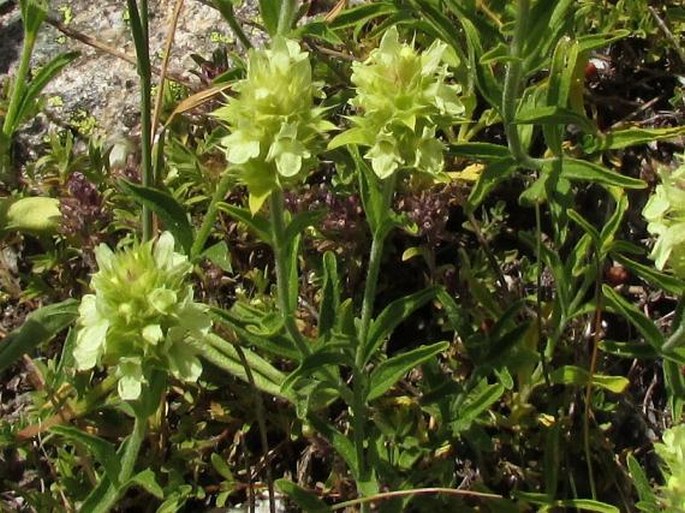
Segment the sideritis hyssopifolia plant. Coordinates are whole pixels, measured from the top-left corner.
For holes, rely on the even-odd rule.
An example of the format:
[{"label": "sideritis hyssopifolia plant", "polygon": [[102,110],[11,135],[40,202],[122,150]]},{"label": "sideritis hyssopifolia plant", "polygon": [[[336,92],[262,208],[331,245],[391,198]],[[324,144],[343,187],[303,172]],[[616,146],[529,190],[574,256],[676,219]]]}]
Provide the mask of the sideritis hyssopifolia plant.
[{"label": "sideritis hyssopifolia plant", "polygon": [[80,317],[74,356],[77,370],[89,370],[98,365],[109,367],[117,379],[119,396],[124,400],[138,400],[155,371],[166,372],[183,381],[192,382],[197,380],[202,370],[201,364],[189,342],[189,338],[199,340],[210,330],[211,322],[206,312],[207,308],[193,301],[193,290],[186,279],[192,268],[186,257],[174,251],[174,238],[166,231],[157,240],[135,245],[115,254],[105,243],[97,246],[95,253],[99,271],[92,276],[91,285],[94,293],[83,296],[79,311]]}]

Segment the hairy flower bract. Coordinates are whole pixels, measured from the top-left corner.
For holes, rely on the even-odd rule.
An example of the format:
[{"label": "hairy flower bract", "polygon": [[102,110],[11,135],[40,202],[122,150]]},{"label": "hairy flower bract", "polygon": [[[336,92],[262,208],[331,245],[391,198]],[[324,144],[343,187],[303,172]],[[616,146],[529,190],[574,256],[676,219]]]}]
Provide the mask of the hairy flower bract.
[{"label": "hairy flower bract", "polygon": [[643,210],[643,215],[648,223],[648,231],[657,238],[651,256],[655,261],[656,267],[661,270],[668,266],[680,278],[685,278],[685,163],[674,171],[661,171],[662,183],[658,185]]},{"label": "hairy flower bract", "polygon": [[94,293],[83,296],[79,310],[80,316],[74,356],[77,370],[87,370],[99,365],[110,367],[118,378],[118,393],[123,400],[134,400],[138,398],[153,369],[161,369],[184,381],[192,382],[198,380],[202,367],[188,339],[200,339],[210,330],[211,322],[204,306],[193,301],[193,291],[186,279],[192,268],[186,257],[174,251],[174,238],[166,231],[157,240],[135,245],[123,251],[115,253],[103,243],[96,248],[95,253],[99,271],[92,276],[91,285]]},{"label": "hairy flower bract", "polygon": [[332,124],[323,119],[324,109],[315,107],[314,98],[322,96],[321,85],[312,81],[312,72],[308,54],[302,51],[296,42],[276,36],[270,49],[251,51],[248,57],[247,76],[232,87],[238,96],[230,99],[226,105],[216,111],[215,115],[227,123],[231,132],[221,143],[226,149],[227,160],[238,168],[241,180],[246,184],[250,195],[250,207],[253,212],[257,211],[272,191],[290,181],[300,180],[313,163],[322,133],[333,128]]},{"label": "hairy flower bract", "polygon": [[436,138],[436,129],[449,127],[464,114],[465,109],[459,95],[461,86],[447,83],[448,72],[443,60],[448,45],[436,40],[424,53],[417,52],[412,46],[400,43],[397,29],[393,26],[384,35],[378,48],[374,50],[364,62],[353,63],[352,81],[356,87],[357,96],[350,103],[362,114],[351,118],[355,126],[331,141],[330,147],[354,144],[371,147],[364,156],[371,161],[373,170],[379,178],[385,179],[401,168],[410,168],[433,175],[439,175],[443,169],[443,143]]},{"label": "hairy flower bract", "polygon": [[655,444],[656,451],[666,465],[664,472],[666,483],[662,490],[663,497],[667,507],[666,512],[680,512],[685,511],[685,424],[675,426],[664,432],[662,439],[663,443],[659,444]]}]

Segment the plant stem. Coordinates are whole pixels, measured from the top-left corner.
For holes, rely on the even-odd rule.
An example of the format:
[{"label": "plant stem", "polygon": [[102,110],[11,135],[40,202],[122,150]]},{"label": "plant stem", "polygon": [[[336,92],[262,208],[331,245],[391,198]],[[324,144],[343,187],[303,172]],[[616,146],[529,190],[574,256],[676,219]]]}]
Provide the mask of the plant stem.
[{"label": "plant stem", "polygon": [[231,183],[231,176],[227,173],[223,175],[218,184],[203,220],[203,222],[191,248],[190,256],[191,260],[197,257],[203,250],[212,228],[215,222],[219,204],[225,198]]},{"label": "plant stem", "polygon": [[501,113],[503,118],[509,149],[514,158],[523,166],[533,169],[539,168],[539,163],[530,157],[522,144],[515,120],[519,97],[522,86],[523,72],[523,44],[525,40],[527,23],[530,9],[530,0],[519,0],[518,5],[515,30],[510,47],[510,53],[511,59],[507,65],[503,92]]},{"label": "plant stem", "polygon": [[276,268],[278,305],[283,318],[285,327],[303,356],[309,355],[311,351],[298,328],[295,319],[295,305],[290,304],[291,292],[290,288],[289,263],[290,241],[286,241],[286,228],[284,214],[285,208],[282,190],[277,189],[272,192],[270,199],[270,210],[272,234],[272,246]]},{"label": "plant stem", "polygon": [[[383,252],[384,243],[389,231],[386,223],[396,182],[396,174],[394,174],[384,181],[381,198],[382,204],[380,211],[385,214],[384,218],[380,219],[374,231],[373,235],[362,304],[361,322],[355,356],[355,365],[353,369],[353,401],[351,405],[353,417],[353,430],[359,479],[367,480],[366,456],[364,447],[365,437],[366,407],[365,401],[367,384],[367,377],[364,370],[365,365],[367,341],[372,315]],[[360,512],[365,513],[369,511],[369,503],[363,501],[360,505]]]},{"label": "plant stem", "polygon": [[592,411],[592,404],[591,406],[593,379],[596,370],[598,355],[598,346],[600,341],[601,331],[602,309],[601,301],[602,295],[602,281],[601,264],[599,254],[599,248],[597,248],[595,254],[596,274],[595,297],[595,310],[593,324],[592,350],[588,380],[585,392],[585,404],[583,422],[583,434],[585,454],[592,499],[596,501],[597,495],[596,486],[594,477],[591,448],[590,447],[590,418]]},{"label": "plant stem", "polygon": [[270,513],[276,513],[275,492],[271,464],[269,460],[269,448],[264,406],[261,394],[256,385],[253,374],[244,352],[238,343],[234,345],[235,349],[244,368],[249,383],[252,389],[254,400],[255,409],[260,435],[260,439],[264,456],[264,463],[266,474],[269,502],[269,509]]},{"label": "plant stem", "polygon": [[[36,42],[37,32],[26,31],[25,34],[19,66],[18,66],[12,86],[9,102],[2,126],[2,133],[0,136],[0,177],[4,179],[8,178],[9,183],[16,184],[17,180],[16,176],[10,176],[12,161],[11,157],[12,137],[18,125],[18,113],[26,86],[32,53]],[[26,21],[24,25],[26,28]]]}]

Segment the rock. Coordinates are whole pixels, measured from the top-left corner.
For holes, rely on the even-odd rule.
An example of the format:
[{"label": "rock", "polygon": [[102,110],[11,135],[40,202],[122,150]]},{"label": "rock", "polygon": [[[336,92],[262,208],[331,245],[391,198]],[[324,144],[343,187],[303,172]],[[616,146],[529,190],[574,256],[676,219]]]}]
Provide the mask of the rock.
[{"label": "rock", "polygon": [[[45,88],[47,117],[74,126],[83,134],[117,137],[137,132],[139,117],[139,99],[138,76],[135,66],[123,60],[67,37],[46,22],[41,29],[32,60],[33,67],[44,64],[62,52],[78,49],[82,54]],[[231,51],[241,51],[228,25],[214,8],[196,0],[185,0],[177,28],[169,69],[187,81],[199,87],[199,81],[189,70],[198,68],[189,56],[194,53],[209,57],[214,49],[224,44]],[[97,39],[114,49],[135,57],[135,50],[131,37],[127,20],[126,2],[122,0],[58,0],[50,3],[51,14],[69,28]],[[18,2],[5,0],[0,6],[0,80],[15,70],[21,50],[22,30]],[[154,65],[159,67],[175,0],[149,0],[150,52]],[[252,19],[256,17],[256,0],[245,1],[236,11],[239,16]],[[246,34],[257,44],[261,44],[265,36],[252,27],[245,27]],[[159,80],[158,76],[153,76],[153,84]]]}]

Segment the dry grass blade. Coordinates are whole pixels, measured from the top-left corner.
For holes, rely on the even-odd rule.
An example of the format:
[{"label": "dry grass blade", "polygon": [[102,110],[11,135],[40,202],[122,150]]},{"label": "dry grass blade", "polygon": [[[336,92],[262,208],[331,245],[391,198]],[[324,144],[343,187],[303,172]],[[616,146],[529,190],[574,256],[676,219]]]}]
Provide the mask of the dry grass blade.
[{"label": "dry grass blade", "polygon": [[207,89],[198,92],[186,98],[179,103],[174,110],[167,121],[164,127],[168,126],[175,116],[192,110],[202,105],[217,95],[231,88],[233,84],[224,84],[217,86],[213,86]]}]

